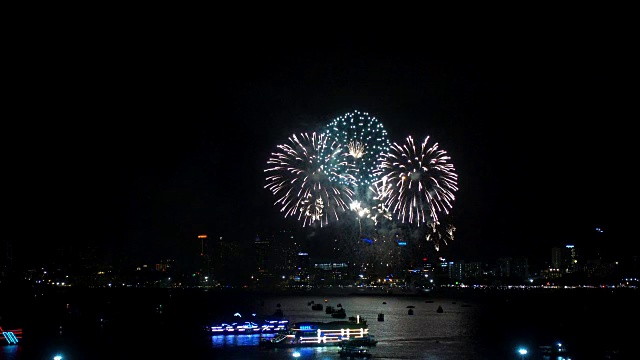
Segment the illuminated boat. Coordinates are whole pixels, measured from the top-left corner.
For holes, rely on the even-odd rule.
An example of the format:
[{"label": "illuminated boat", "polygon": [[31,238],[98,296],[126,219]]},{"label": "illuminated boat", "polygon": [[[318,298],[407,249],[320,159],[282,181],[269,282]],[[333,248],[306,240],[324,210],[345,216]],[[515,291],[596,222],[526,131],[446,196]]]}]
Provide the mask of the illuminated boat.
[{"label": "illuminated boat", "polygon": [[278,348],[283,347],[306,347],[329,346],[340,346],[345,344],[347,340],[355,340],[369,335],[369,330],[366,321],[357,316],[356,321],[307,322],[300,322],[291,324],[288,331],[281,333],[270,339],[261,342],[261,346]]},{"label": "illuminated boat", "polygon": [[277,333],[288,330],[289,320],[278,316],[261,319],[254,316],[249,319],[251,320],[243,320],[241,314],[237,313],[234,316],[234,320],[230,321],[215,323],[204,327],[204,330],[213,334],[214,335],[229,335],[252,334],[266,334]]},{"label": "illuminated boat", "polygon": [[345,312],[344,308],[339,308],[341,309],[335,311],[331,313],[331,316],[334,318],[342,318],[342,319],[346,318],[346,310]]}]

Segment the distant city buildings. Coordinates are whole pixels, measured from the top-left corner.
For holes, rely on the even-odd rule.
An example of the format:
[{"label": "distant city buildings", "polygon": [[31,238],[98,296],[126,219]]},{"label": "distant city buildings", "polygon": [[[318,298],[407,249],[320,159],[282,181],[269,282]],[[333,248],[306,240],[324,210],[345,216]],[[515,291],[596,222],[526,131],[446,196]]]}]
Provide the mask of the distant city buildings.
[{"label": "distant city buildings", "polygon": [[[289,290],[339,286],[376,287],[414,289],[430,289],[438,286],[473,285],[493,286],[516,285],[572,286],[579,285],[606,286],[624,284],[637,287],[638,269],[638,257],[631,256],[620,261],[607,261],[594,251],[584,252],[572,244],[551,248],[548,259],[534,262],[539,265],[532,267],[527,257],[500,257],[493,263],[428,257],[426,246],[409,247],[404,243],[401,247],[397,241],[382,241],[378,243],[362,241],[345,246],[336,244],[329,255],[317,256],[290,231],[277,231],[258,235],[249,246],[240,246],[239,242],[221,236],[197,235],[192,239],[194,256],[198,261],[194,271],[183,271],[190,267],[173,258],[159,259],[156,263],[124,267],[125,262],[108,262],[95,247],[87,246],[60,250],[56,259],[39,267],[22,270],[19,275],[34,283],[57,286],[104,287],[193,287]],[[0,265],[0,279],[17,273],[10,245],[4,244]]]}]

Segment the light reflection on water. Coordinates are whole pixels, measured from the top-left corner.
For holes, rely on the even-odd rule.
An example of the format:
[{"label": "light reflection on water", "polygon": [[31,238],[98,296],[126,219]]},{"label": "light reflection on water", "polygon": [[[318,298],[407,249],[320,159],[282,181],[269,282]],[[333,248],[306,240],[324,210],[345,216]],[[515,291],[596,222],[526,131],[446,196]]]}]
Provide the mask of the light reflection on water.
[{"label": "light reflection on water", "polygon": [[20,358],[20,354],[22,351],[22,345],[6,345],[4,346],[0,346],[0,359],[7,360],[16,360]]},{"label": "light reflection on water", "polygon": [[259,346],[261,338],[268,338],[259,334],[253,334],[251,335],[215,335],[211,336],[211,344],[213,348],[237,347],[252,346]]}]

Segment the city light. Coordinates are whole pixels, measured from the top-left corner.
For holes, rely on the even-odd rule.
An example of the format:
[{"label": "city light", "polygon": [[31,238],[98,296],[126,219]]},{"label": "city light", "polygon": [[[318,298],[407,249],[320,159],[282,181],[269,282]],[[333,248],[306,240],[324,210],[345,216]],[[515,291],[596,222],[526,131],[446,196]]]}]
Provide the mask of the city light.
[{"label": "city light", "polygon": [[526,348],[520,348],[519,347],[518,352],[521,356],[521,359],[524,359],[524,357],[528,352]]}]

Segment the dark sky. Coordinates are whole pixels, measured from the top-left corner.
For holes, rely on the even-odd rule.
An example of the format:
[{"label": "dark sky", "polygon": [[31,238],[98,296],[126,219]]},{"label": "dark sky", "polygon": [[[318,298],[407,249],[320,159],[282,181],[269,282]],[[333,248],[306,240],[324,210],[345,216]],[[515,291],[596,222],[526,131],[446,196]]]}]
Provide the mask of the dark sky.
[{"label": "dark sky", "polygon": [[403,32],[298,34],[294,31],[225,35],[215,31],[196,36],[187,31],[156,31],[135,28],[124,31],[95,30],[87,34],[70,29],[54,35],[43,33],[16,55],[18,66],[12,96],[17,126],[9,125],[4,135],[12,181],[8,191],[13,246],[28,255],[44,254],[60,244],[90,244],[151,261],[192,250],[198,233],[218,234],[248,242],[267,227],[297,225],[281,218],[265,185],[264,171],[269,154],[291,134],[315,130],[351,110],[367,112],[383,123],[392,141],[429,136],[447,151],[460,179],[452,214],[458,231],[446,251],[450,257],[470,260],[499,255],[549,256],[551,246],[594,239],[595,226],[606,230],[605,248],[638,248],[628,214],[635,207],[630,195],[636,190],[630,174],[637,160],[630,158],[635,118],[630,110],[636,87],[632,44],[623,26],[610,19],[604,24],[600,22],[539,27],[535,23],[482,33],[471,28],[455,33]]}]

